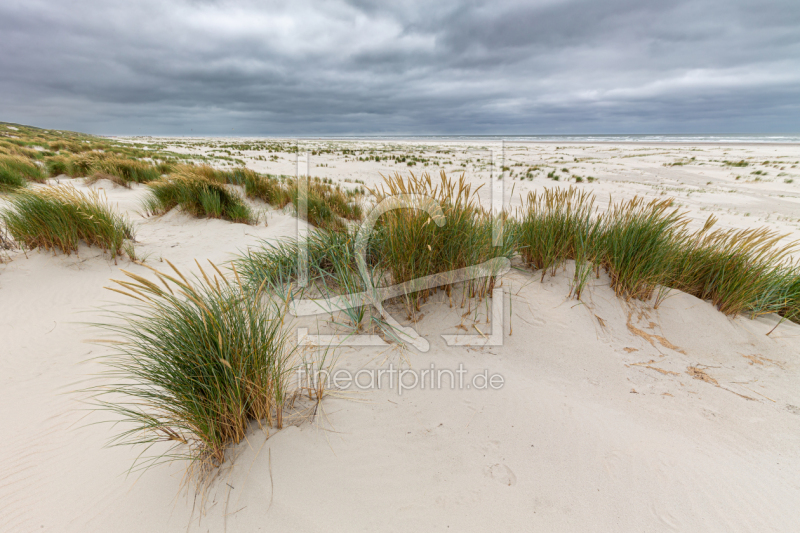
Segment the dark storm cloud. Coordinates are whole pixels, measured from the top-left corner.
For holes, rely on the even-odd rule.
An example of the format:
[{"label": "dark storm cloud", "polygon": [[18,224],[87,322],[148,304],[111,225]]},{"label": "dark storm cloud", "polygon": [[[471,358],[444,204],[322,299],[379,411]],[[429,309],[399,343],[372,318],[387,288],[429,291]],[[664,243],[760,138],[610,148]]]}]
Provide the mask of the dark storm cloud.
[{"label": "dark storm cloud", "polygon": [[674,132],[795,132],[800,120],[800,4],[795,0],[780,2],[611,0],[607,1],[554,0],[531,2],[308,2],[148,1],[136,2],[27,0],[5,0],[0,6],[0,120],[103,133],[200,134],[473,133]]}]

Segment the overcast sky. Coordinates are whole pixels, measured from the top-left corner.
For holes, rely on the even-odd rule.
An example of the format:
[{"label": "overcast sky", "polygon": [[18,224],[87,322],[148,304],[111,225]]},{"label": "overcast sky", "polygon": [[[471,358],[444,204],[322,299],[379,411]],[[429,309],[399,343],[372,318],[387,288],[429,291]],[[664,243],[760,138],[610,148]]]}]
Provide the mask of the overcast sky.
[{"label": "overcast sky", "polygon": [[278,135],[381,134],[714,133],[800,133],[800,0],[770,1],[704,0],[600,0],[372,2],[367,0],[312,2],[304,1],[126,0],[1,0],[0,5],[0,120],[102,134],[255,134]]}]

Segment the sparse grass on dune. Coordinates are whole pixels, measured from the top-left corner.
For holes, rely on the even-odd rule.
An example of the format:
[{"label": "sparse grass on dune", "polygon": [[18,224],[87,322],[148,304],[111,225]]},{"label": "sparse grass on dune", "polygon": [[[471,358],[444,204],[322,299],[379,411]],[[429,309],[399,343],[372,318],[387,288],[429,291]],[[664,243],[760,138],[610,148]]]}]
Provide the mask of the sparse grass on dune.
[{"label": "sparse grass on dune", "polygon": [[574,188],[567,189],[546,189],[541,193],[530,193],[523,205],[517,231],[518,250],[523,259],[534,269],[540,269],[542,280],[547,273],[554,275],[557,269],[567,260],[574,260],[576,264],[574,292],[578,298],[588,278],[590,261],[595,260],[599,228],[599,220],[591,221],[594,210],[594,196]]},{"label": "sparse grass on dune", "polygon": [[151,214],[163,214],[179,205],[187,213],[200,217],[220,218],[232,221],[250,224],[254,222],[255,217],[248,205],[234,192],[227,189],[225,185],[190,173],[179,173],[171,176],[167,179],[150,183],[150,189],[149,194],[144,203],[145,210]]},{"label": "sparse grass on dune", "polygon": [[[436,185],[427,173],[418,177],[413,174],[407,179],[398,174],[384,178],[383,187],[372,191],[378,203],[389,197],[401,194],[412,195],[414,208],[392,209],[381,216],[371,239],[375,241],[374,248],[379,267],[390,274],[392,283],[400,283],[427,276],[472,266],[496,257],[511,257],[514,249],[514,225],[506,224],[502,246],[496,247],[492,245],[493,218],[481,205],[477,195],[477,189],[473,190],[462,175],[457,181],[449,178],[442,172]],[[471,283],[469,287],[482,296],[493,288],[494,278]],[[426,289],[420,294],[409,295],[409,303],[418,310],[421,298],[426,299],[429,293]],[[429,203],[432,198],[441,208],[441,215],[430,216],[424,208]]]},{"label": "sparse grass on dune", "polygon": [[[245,168],[237,168],[230,170],[220,170],[207,165],[183,165],[177,168],[176,173],[185,176],[195,176],[213,183],[243,186],[245,194],[248,198],[258,199],[275,207],[281,208],[291,204],[297,207],[299,190],[295,178],[280,178],[269,175],[262,175]],[[307,194],[307,221],[318,228],[340,229],[345,226],[343,220],[360,220],[362,213],[357,196],[342,189],[322,182],[316,178],[308,181]]]},{"label": "sparse grass on dune", "polygon": [[747,313],[753,315],[775,312],[793,317],[797,315],[797,302],[798,271],[785,263],[790,253],[796,250],[796,244],[780,245],[782,236],[765,228],[742,230],[710,230],[716,220],[711,217],[703,230],[684,240],[676,250],[677,271],[675,277],[675,287],[701,298],[710,300],[724,313],[734,316]]},{"label": "sparse grass on dune", "polygon": [[[394,193],[391,188],[436,199],[441,207],[444,222],[440,227],[424,210],[405,208],[393,210],[382,215],[367,244],[366,255],[367,267],[375,285],[398,284],[431,275],[476,265],[496,257],[510,257],[514,249],[514,226],[507,223],[501,247],[492,246],[492,217],[481,208],[476,195],[463,180],[453,181],[441,175],[441,184],[434,186],[429,176],[424,175],[407,183],[399,176],[386,178],[387,190],[377,192],[378,200]],[[354,230],[341,226],[311,231],[309,235],[307,250],[309,269],[309,284],[319,296],[345,295],[360,292],[366,288],[357,267]],[[298,243],[292,239],[274,243],[264,243],[260,249],[250,250],[237,263],[237,267],[252,288],[267,283],[278,291],[283,291],[297,279]],[[493,287],[494,277],[468,282],[466,295],[484,297]],[[420,301],[430,295],[429,289],[409,294],[409,314],[418,310]],[[345,309],[352,326],[359,327],[365,313],[363,308]],[[419,207],[428,201],[421,200]],[[444,289],[450,293],[450,286]]]},{"label": "sparse grass on dune", "polygon": [[116,281],[113,290],[129,297],[133,303],[128,307],[112,314],[113,322],[99,326],[113,334],[117,354],[106,359],[114,385],[96,390],[100,407],[115,413],[125,428],[114,440],[115,444],[152,445],[161,442],[172,444],[170,449],[153,457],[142,459],[144,467],[176,458],[189,458],[201,473],[224,462],[226,448],[243,440],[251,420],[264,427],[283,427],[283,409],[289,397],[288,382],[294,351],[285,328],[283,302],[275,302],[260,291],[245,291],[237,277],[224,276],[214,265],[208,276],[201,267],[201,276],[190,281],[174,267],[171,274],[155,271],[154,281],[126,272],[128,279]]},{"label": "sparse grass on dune", "polygon": [[[167,175],[166,182],[174,182],[176,178],[197,177],[210,184],[196,194],[199,203],[187,200],[188,211],[198,216],[211,216],[244,222],[249,214],[244,203],[228,202],[219,185],[243,186],[246,197],[256,198],[278,207],[297,204],[298,188],[294,179],[259,174],[243,167],[220,169],[198,161],[218,161],[219,158],[163,152],[160,146],[122,143],[71,132],[45,130],[19,125],[12,125],[14,134],[0,129],[0,160],[9,162],[6,166],[0,165],[0,192],[7,192],[25,186],[28,181],[43,182],[47,177],[66,176],[71,178],[86,177],[89,184],[105,178],[120,186],[129,187],[135,183],[143,184],[161,182],[163,176]],[[350,220],[359,220],[361,216],[360,193],[328,184],[314,177],[308,186],[307,220],[314,226],[329,228],[341,228]],[[229,157],[221,157],[226,162],[234,160]],[[214,205],[217,199],[222,205]]]},{"label": "sparse grass on dune", "polygon": [[[672,288],[712,301],[726,315],[777,313],[794,320],[800,317],[797,269],[785,262],[793,247],[779,246],[780,236],[764,230],[710,232],[713,219],[700,232],[688,232],[684,215],[668,201],[646,201],[640,198],[614,204],[601,216],[594,209],[594,197],[576,189],[547,190],[537,195],[531,194],[523,205],[520,221],[507,221],[503,247],[491,247],[491,217],[480,207],[475,195],[463,181],[455,182],[443,176],[436,186],[429,176],[413,177],[405,179],[398,175],[385,179],[385,189],[374,192],[377,202],[399,193],[438,199],[445,222],[441,227],[422,209],[397,209],[382,215],[369,242],[368,263],[374,279],[395,284],[480,263],[494,257],[508,257],[517,252],[534,268],[552,274],[567,260],[576,261],[572,292],[579,299],[592,271],[602,268],[609,274],[613,290],[622,298],[646,300],[656,294],[656,307]],[[334,255],[326,243],[352,240],[354,235],[342,229],[319,233],[309,241],[309,260],[316,279],[330,281],[330,287],[361,287],[361,280],[351,278],[354,253]],[[249,280],[257,285],[267,279],[275,286],[295,281],[297,246],[283,243],[249,253],[239,266]],[[429,293],[409,294],[410,312],[416,311]],[[491,279],[478,286],[477,293],[481,297],[491,286]]]},{"label": "sparse grass on dune", "polygon": [[[299,241],[286,239],[275,242],[264,241],[258,248],[250,249],[236,261],[236,267],[249,290],[253,291],[263,287],[287,301],[291,298],[305,297],[333,297],[359,293],[366,288],[358,270],[355,257],[355,240],[352,230],[341,226],[335,230],[312,229],[306,237],[306,253],[308,269],[308,284],[304,289],[298,286],[299,270],[298,257]],[[360,328],[365,315],[364,307],[341,309],[350,319],[350,327]],[[374,262],[368,256],[368,262]]]},{"label": "sparse grass on dune", "polygon": [[[306,220],[313,226],[330,229],[340,229],[344,227],[346,220],[355,221],[359,220],[364,216],[360,203],[361,194],[346,191],[340,187],[332,186],[317,179],[308,180],[306,191]],[[291,178],[280,180],[271,176],[263,176],[250,172],[244,176],[243,180],[247,197],[257,198],[276,207],[281,208],[291,204],[298,207],[299,189],[297,180]]]},{"label": "sparse grass on dune", "polygon": [[46,175],[42,168],[30,160],[19,156],[0,156],[0,187],[4,187],[9,190],[25,186],[25,183],[32,182],[43,183],[46,178]]},{"label": "sparse grass on dune", "polygon": [[114,212],[104,199],[96,192],[83,193],[68,185],[53,187],[44,187],[33,190],[25,190],[13,195],[9,201],[9,206],[0,213],[0,219],[16,242],[30,249],[41,248],[48,250],[60,250],[67,254],[78,250],[78,246],[81,241],[91,246],[97,246],[115,256],[122,254],[124,241],[133,238],[133,227],[125,218]]},{"label": "sparse grass on dune", "polygon": [[609,210],[600,216],[593,207],[594,199],[572,188],[567,190],[547,190],[539,195],[530,195],[522,210],[518,233],[518,252],[533,267],[552,274],[567,259],[576,260],[574,291],[578,298],[591,269],[603,268],[609,275],[616,294],[622,298],[648,300],[657,290],[655,306],[661,302],[669,289],[678,289],[705,300],[709,300],[722,312],[730,316],[745,314],[751,316],[774,312],[796,322],[800,317],[800,284],[797,267],[791,263],[789,254],[796,249],[795,244],[781,245],[782,236],[763,228],[747,230],[712,230],[715,220],[712,216],[698,232],[687,231],[684,214],[673,208],[670,200],[646,202],[642,197],[610,205]]},{"label": "sparse grass on dune", "polygon": [[147,183],[160,179],[161,173],[156,166],[146,162],[116,157],[112,158],[98,159],[91,166],[92,175],[89,179],[90,183],[104,178],[111,179],[116,183],[129,188],[131,183]]}]

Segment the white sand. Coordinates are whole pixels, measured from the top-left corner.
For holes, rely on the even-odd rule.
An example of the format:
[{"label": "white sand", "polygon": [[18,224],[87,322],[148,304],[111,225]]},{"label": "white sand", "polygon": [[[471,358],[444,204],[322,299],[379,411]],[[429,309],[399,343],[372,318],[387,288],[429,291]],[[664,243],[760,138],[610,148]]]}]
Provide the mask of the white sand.
[{"label": "white sand", "polygon": [[[487,348],[447,348],[439,333],[453,334],[474,323],[459,307],[451,309],[440,294],[424,305],[418,329],[432,344],[429,352],[342,348],[338,368],[354,370],[402,363],[415,368],[457,369],[460,363],[472,374],[486,370],[506,378],[501,390],[381,390],[329,397],[317,417],[266,437],[257,428],[231,453],[236,457],[209,491],[205,515],[179,490],[185,464],[175,463],[125,477],[139,449],[103,447],[114,431],[108,424],[86,425],[104,417],[86,412],[73,393],[103,368],[95,359],[109,350],[86,342],[98,334],[80,323],[101,320],[100,306],[123,298],[102,288],[123,268],[146,276],[146,268],[122,260],[116,265],[94,249],[82,248],[78,256],[13,252],[11,262],[0,266],[0,456],[0,530],[5,531],[237,531],[800,531],[800,386],[800,326],[784,323],[768,337],[777,317],[728,319],[707,303],[676,292],[657,311],[642,303],[630,306],[613,296],[605,277],[593,281],[582,303],[567,298],[569,272],[539,282],[539,275],[516,271],[506,276],[506,335],[503,346]],[[597,176],[591,187],[601,200],[668,191],[699,220],[714,212],[726,227],[767,225],[798,236],[800,182],[784,183],[778,172],[799,176],[800,147],[771,146],[703,147],[599,145],[568,148],[569,158],[598,157],[601,161],[563,163],[575,174]],[[296,219],[272,211],[266,228],[194,219],[176,212],[147,220],[136,213],[144,189],[126,190],[101,182],[111,200],[136,223],[140,250],[157,269],[162,258],[193,271],[195,259],[221,264],[260,239],[294,235]],[[333,161],[314,174],[376,182],[376,170],[409,170],[406,166]],[[766,168],[768,181],[751,181],[754,167],[725,169],[710,159],[737,161],[746,157],[788,163]],[[250,163],[260,171],[294,172],[289,155],[281,163]],[[693,156],[709,160],[703,166],[663,167],[662,163]],[[540,174],[532,181],[516,181],[517,192],[555,184]],[[556,145],[529,145],[527,155],[554,154]],[[717,384],[690,376],[689,366],[703,369]],[[621,158],[643,148],[668,154]],[[483,314],[477,327],[489,333]]]}]

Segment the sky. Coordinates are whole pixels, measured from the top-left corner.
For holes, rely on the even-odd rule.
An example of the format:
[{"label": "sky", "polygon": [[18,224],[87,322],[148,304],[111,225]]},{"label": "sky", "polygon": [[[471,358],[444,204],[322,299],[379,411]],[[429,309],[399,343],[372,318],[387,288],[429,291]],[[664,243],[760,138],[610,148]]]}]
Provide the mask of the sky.
[{"label": "sky", "polygon": [[0,121],[110,135],[312,135],[453,134],[788,133],[800,133],[800,1],[677,0],[409,1],[349,1],[81,0],[1,0],[0,5]]}]

